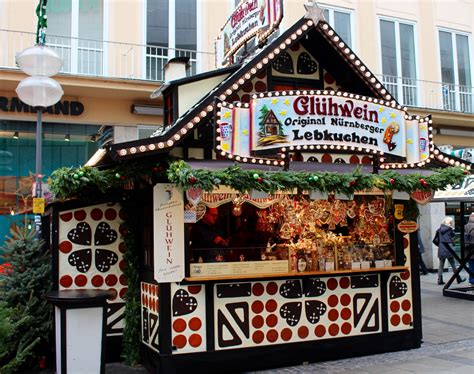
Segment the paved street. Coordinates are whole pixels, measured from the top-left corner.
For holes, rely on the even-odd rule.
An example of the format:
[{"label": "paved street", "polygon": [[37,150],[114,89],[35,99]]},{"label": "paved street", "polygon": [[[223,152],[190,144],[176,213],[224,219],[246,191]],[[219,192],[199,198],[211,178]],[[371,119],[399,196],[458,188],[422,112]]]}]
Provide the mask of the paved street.
[{"label": "paved street", "polygon": [[[474,302],[446,297],[442,297],[442,286],[436,285],[437,277],[434,273],[421,277],[422,285],[423,345],[420,349],[347,359],[255,372],[250,374],[316,373],[320,374],[327,373],[377,374],[432,373],[439,373],[474,374]],[[449,279],[449,275],[445,273],[445,280]]]}]

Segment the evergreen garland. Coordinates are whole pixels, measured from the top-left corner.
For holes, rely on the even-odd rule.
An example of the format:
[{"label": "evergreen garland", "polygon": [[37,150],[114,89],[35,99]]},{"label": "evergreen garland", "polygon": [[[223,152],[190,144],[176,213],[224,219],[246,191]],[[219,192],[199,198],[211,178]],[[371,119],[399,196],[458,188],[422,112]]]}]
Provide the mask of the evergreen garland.
[{"label": "evergreen garland", "polygon": [[209,192],[221,185],[230,187],[242,193],[255,189],[269,193],[274,193],[278,191],[291,191],[295,189],[302,191],[308,191],[312,190],[330,193],[342,193],[348,195],[361,191],[377,188],[385,192],[396,190],[409,193],[419,190],[443,190],[449,185],[460,184],[465,177],[464,169],[456,167],[450,167],[439,170],[428,176],[424,176],[418,173],[410,174],[401,174],[394,171],[385,171],[380,174],[362,174],[360,168],[356,168],[352,173],[320,172],[297,172],[287,171],[271,172],[251,170],[243,170],[237,165],[221,170],[213,171],[202,169],[193,169],[183,161],[176,161],[171,164],[167,173],[169,181],[178,185],[185,190],[191,187],[197,187]]},{"label": "evergreen garland", "polygon": [[128,365],[137,365],[140,361],[140,351],[139,347],[140,337],[140,318],[141,314],[140,295],[140,286],[138,270],[139,264],[138,247],[136,241],[137,226],[137,221],[132,219],[134,212],[134,206],[127,197],[120,203],[125,212],[125,231],[123,238],[125,245],[125,250],[123,258],[126,264],[123,272],[127,280],[127,286],[126,301],[124,315],[123,346],[121,356]]},{"label": "evergreen garland", "polygon": [[384,171],[379,174],[363,174],[359,167],[350,173],[322,172],[266,171],[244,170],[237,164],[221,170],[192,169],[189,164],[181,160],[172,162],[166,161],[148,163],[138,162],[122,164],[112,169],[104,170],[87,167],[58,169],[52,174],[50,182],[50,189],[57,199],[65,199],[75,197],[79,197],[84,200],[127,188],[131,185],[140,184],[150,185],[151,181],[164,176],[168,176],[168,181],[177,185],[186,190],[191,187],[197,187],[209,192],[221,185],[227,186],[244,193],[254,189],[270,193],[295,190],[302,191],[319,191],[329,193],[342,193],[348,195],[361,191],[377,188],[385,192],[396,190],[409,193],[419,190],[444,190],[449,185],[455,185],[461,183],[465,177],[466,173],[461,167],[449,167],[437,170],[428,176],[424,176],[419,173],[407,174],[402,174],[392,170]]}]

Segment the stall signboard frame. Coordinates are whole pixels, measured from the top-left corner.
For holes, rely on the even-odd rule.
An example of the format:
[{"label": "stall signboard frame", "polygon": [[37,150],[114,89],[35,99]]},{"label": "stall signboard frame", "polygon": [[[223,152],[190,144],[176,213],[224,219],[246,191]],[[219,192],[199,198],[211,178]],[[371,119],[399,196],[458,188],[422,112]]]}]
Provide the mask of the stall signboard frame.
[{"label": "stall signboard frame", "polygon": [[217,113],[217,149],[234,157],[249,158],[264,152],[268,156],[270,150],[283,154],[289,149],[319,149],[323,147],[358,150],[380,155],[391,155],[403,160],[409,165],[425,161],[429,158],[432,144],[432,129],[428,121],[422,118],[414,119],[406,114],[406,109],[394,103],[344,92],[310,91],[290,91],[288,92],[266,92],[253,97],[249,104],[220,102],[220,109]]}]

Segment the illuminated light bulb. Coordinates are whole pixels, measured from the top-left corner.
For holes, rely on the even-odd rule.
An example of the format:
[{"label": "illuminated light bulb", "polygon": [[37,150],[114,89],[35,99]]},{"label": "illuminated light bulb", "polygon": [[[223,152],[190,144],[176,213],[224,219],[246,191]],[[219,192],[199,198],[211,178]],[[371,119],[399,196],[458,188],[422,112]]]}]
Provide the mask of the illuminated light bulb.
[{"label": "illuminated light bulb", "polygon": [[222,100],[225,100],[226,98],[226,96],[222,94],[223,95],[221,95],[218,97]]},{"label": "illuminated light bulb", "polygon": [[171,145],[172,147],[174,143],[173,140],[171,140],[171,139],[167,141],[166,144],[171,147]]},{"label": "illuminated light bulb", "polygon": [[263,164],[263,160],[261,158],[258,162],[259,164]]},{"label": "illuminated light bulb", "polygon": [[119,155],[124,156],[128,153],[127,152],[125,149],[121,149],[119,152]]},{"label": "illuminated light bulb", "polygon": [[187,133],[187,129],[186,128],[182,128],[180,131],[182,135],[183,133],[183,135]]},{"label": "illuminated light bulb", "polygon": [[159,142],[161,143],[158,143],[158,147],[160,148],[164,148],[164,146],[165,146],[163,142]]}]

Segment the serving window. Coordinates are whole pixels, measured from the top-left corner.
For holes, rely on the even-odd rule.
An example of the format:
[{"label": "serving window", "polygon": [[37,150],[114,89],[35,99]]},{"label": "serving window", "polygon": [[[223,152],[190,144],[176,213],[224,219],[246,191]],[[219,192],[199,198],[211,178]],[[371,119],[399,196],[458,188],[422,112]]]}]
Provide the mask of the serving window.
[{"label": "serving window", "polygon": [[229,275],[277,274],[349,271],[363,269],[391,267],[395,265],[395,250],[393,240],[393,226],[387,205],[388,200],[384,196],[370,195],[357,195],[351,200],[340,200],[331,196],[326,200],[311,200],[308,195],[275,195],[268,198],[252,199],[249,195],[241,196],[234,194],[204,194],[202,201],[196,205],[188,204],[186,209],[190,212],[195,212],[195,223],[187,223],[188,237],[187,248],[190,265],[189,273],[191,277]]}]

